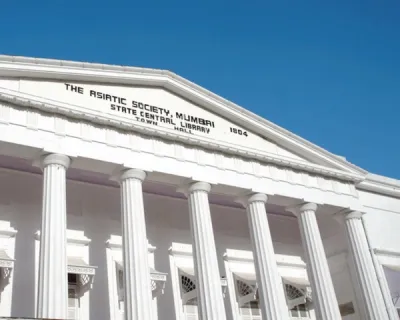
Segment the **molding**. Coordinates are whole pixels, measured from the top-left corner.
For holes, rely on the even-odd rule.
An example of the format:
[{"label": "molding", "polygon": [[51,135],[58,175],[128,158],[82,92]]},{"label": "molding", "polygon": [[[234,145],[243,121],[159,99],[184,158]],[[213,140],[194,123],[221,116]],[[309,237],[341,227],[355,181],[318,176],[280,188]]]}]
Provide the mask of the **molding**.
[{"label": "molding", "polygon": [[[85,246],[90,244],[91,240],[85,236],[74,235],[68,234],[68,230],[69,231],[67,228],[67,243],[68,245],[72,244],[76,244]],[[35,240],[36,240],[40,241],[40,237],[41,231],[39,230],[35,232],[34,236]]]},{"label": "molding", "polygon": [[167,273],[151,272],[150,275],[150,279],[153,281],[160,281],[164,282],[167,280],[167,276],[168,274]]},{"label": "molding", "polygon": [[[122,250],[122,237],[117,235],[111,235],[110,239],[106,241],[106,246],[110,249],[115,249]],[[148,251],[149,253],[153,253],[156,249],[156,247],[152,245],[148,242]]]},{"label": "molding", "polygon": [[400,199],[400,180],[393,179],[373,174],[368,174],[365,180],[357,184],[355,188],[362,190],[369,191],[384,195],[392,196]]},{"label": "molding", "polygon": [[306,268],[306,264],[301,257],[296,256],[292,256],[277,254],[275,254],[275,256],[278,268],[279,267],[288,267],[304,269]]},{"label": "molding", "polygon": [[91,241],[91,239],[90,239],[85,236],[79,237],[75,236],[71,236],[67,234],[67,244],[72,244],[85,245],[83,246],[89,245],[89,244]]},{"label": "molding", "polygon": [[14,261],[16,260],[12,260],[0,259],[0,268],[14,268]]},{"label": "molding", "polygon": [[0,237],[9,237],[7,238],[15,237],[18,232],[17,230],[11,227],[7,227],[9,228],[4,228],[0,229]]},{"label": "molding", "polygon": [[239,262],[254,263],[254,260],[252,251],[243,250],[227,249],[223,256],[225,261],[234,262]]},{"label": "molding", "polygon": [[180,243],[175,243],[174,241],[169,249],[169,250],[170,255],[177,256],[184,256],[188,257],[193,256],[192,245],[188,244]]},{"label": "molding", "polygon": [[68,265],[67,267],[68,273],[71,273],[79,275],[95,275],[95,271],[97,267],[98,266],[78,266]]},{"label": "molding", "polygon": [[391,250],[391,249],[374,248],[373,250],[376,255],[381,256],[399,257],[400,257],[400,251]]},{"label": "molding", "polygon": [[[7,56],[2,55],[0,59],[0,76],[55,80],[68,80],[133,85],[145,85],[155,87],[162,87],[196,103],[232,121],[239,123],[245,127],[252,128],[253,132],[274,141],[288,149],[294,149],[306,156],[320,163],[332,165],[343,175],[343,179],[354,181],[361,181],[367,172],[342,158],[327,151],[290,132],[203,88],[171,72],[162,70],[128,67],[47,59],[39,59],[23,57]],[[271,157],[269,161],[282,162],[284,166],[291,162],[295,165],[299,165],[301,170],[303,165],[311,170],[312,166],[306,163],[299,163]],[[323,166],[315,166],[317,171],[325,170],[327,174],[331,173],[338,174],[335,169],[330,169]],[[197,139],[184,138],[183,140],[198,140],[190,143],[199,142],[205,144],[205,148],[213,142]],[[176,135],[166,133],[169,138],[176,140]],[[3,96],[3,98],[9,100],[17,101],[12,97]],[[155,130],[147,130],[152,135],[156,134]],[[245,154],[245,150],[236,150]],[[29,101],[19,101],[25,104]],[[249,156],[254,158],[253,154]]]}]

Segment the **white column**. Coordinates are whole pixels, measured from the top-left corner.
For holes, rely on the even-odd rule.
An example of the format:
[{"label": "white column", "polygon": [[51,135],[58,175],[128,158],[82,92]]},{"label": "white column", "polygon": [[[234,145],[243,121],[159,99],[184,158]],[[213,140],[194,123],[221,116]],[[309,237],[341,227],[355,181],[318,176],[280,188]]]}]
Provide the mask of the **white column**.
[{"label": "white column", "polygon": [[142,187],[142,183],[146,176],[144,171],[133,169],[128,169],[121,172],[119,179],[121,191],[121,219],[122,223],[123,255],[124,277],[124,311],[126,320],[136,320],[151,319],[152,311],[152,304],[150,274],[148,258],[148,243],[147,239]]},{"label": "white column", "polygon": [[353,304],[355,311],[355,312],[359,313],[358,317],[361,319],[366,319],[366,312],[363,302],[362,304],[363,299],[360,295],[361,290],[359,286],[359,282],[357,281],[357,277],[354,264],[354,260],[351,258],[350,254],[347,254],[347,263],[349,268],[350,278],[355,297],[355,300]]},{"label": "white column", "polygon": [[312,296],[315,301],[316,318],[322,320],[336,320],[341,318],[332,280],[320,233],[315,214],[317,209],[317,205],[313,203],[306,203],[293,208],[286,209],[296,214],[298,218],[302,242],[305,253],[308,273],[312,290]]},{"label": "white column", "polygon": [[281,320],[288,319],[288,310],[281,278],[278,271],[270,230],[265,205],[268,197],[264,194],[254,194],[249,196],[246,200],[242,202],[245,206],[247,210],[248,221],[254,257],[256,274],[259,293],[259,300],[261,305],[262,319],[269,320]]},{"label": "white column", "polygon": [[377,319],[382,320],[389,319],[388,315],[375,271],[371,255],[369,249],[364,228],[361,220],[362,216],[362,212],[352,211],[341,212],[344,216],[346,232],[350,254],[350,258],[353,260],[356,277],[356,281],[358,282],[358,287],[360,291],[358,295],[362,300],[358,303],[364,306],[366,314],[366,320],[373,320]]},{"label": "white column", "polygon": [[190,185],[187,192],[189,201],[190,220],[193,243],[193,249],[196,283],[196,287],[198,294],[198,301],[199,319],[206,320],[225,320],[226,318],[221,283],[221,279],[218,266],[217,256],[208,197],[211,188],[210,184],[203,182],[195,182]]},{"label": "white column", "polygon": [[56,154],[51,154],[41,158],[41,164],[43,172],[42,219],[40,239],[39,269],[38,282],[37,318],[67,319],[68,295],[67,283],[66,228],[66,171],[70,164],[70,160],[67,156]]}]

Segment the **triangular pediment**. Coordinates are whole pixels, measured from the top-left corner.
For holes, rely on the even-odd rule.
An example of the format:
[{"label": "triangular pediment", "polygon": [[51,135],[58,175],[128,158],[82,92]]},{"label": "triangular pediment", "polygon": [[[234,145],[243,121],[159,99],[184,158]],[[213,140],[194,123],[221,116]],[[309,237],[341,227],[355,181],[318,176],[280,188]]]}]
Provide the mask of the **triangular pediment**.
[{"label": "triangular pediment", "polygon": [[0,57],[0,93],[19,96],[42,103],[50,103],[60,107],[118,121],[130,124],[133,129],[144,129],[190,140],[200,140],[204,146],[206,143],[217,145],[226,150],[266,155],[273,159],[296,163],[300,166],[305,165],[316,165],[357,175],[363,175],[364,171],[341,158],[328,152],[250,112],[207,91],[171,73],[160,70],[103,66],[89,64],[85,65],[73,62],[41,61],[23,58],[23,63],[15,59],[11,62],[9,57]]}]

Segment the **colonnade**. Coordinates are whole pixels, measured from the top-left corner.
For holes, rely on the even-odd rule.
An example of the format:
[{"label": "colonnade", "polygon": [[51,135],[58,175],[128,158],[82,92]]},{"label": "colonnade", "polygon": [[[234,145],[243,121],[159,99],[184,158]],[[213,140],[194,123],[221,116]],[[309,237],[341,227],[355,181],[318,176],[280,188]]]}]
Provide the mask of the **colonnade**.
[{"label": "colonnade", "polygon": [[[66,155],[50,154],[42,157],[43,184],[42,222],[39,267],[37,317],[44,318],[67,319],[67,302],[66,221],[66,172],[71,161]],[[120,184],[123,249],[125,304],[125,316],[127,320],[137,320],[150,319],[152,303],[147,252],[147,240],[142,185],[147,173],[136,169],[125,169],[120,172],[118,179]],[[222,292],[208,196],[212,186],[208,183],[200,181],[190,183],[184,191],[188,200],[198,301],[199,319],[206,320],[226,320],[226,314]],[[265,205],[268,199],[268,195],[256,193],[240,199],[247,212],[259,292],[262,320],[288,320],[288,315],[283,288],[275,259],[272,240]],[[306,203],[287,209],[297,215],[317,319],[324,320],[337,320],[341,318],[337,301],[316,217],[317,205],[313,203]],[[363,300],[367,319],[385,320],[389,319],[379,287],[361,219],[361,212],[341,212],[345,226],[350,253],[353,259],[360,290],[359,295]]]}]

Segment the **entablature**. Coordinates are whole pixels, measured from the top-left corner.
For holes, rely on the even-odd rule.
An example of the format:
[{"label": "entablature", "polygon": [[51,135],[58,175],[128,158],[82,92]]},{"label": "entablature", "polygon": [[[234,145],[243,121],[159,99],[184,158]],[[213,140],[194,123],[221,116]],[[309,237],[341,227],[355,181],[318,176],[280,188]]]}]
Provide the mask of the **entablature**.
[{"label": "entablature", "polygon": [[[75,164],[82,163],[81,159],[99,160],[121,166],[136,168],[151,172],[158,172],[176,175],[183,179],[204,180],[213,184],[230,186],[238,189],[238,193],[247,190],[274,195],[280,195],[305,201],[347,207],[358,206],[358,196],[353,179],[346,173],[341,177],[339,173],[330,175],[322,171],[318,174],[309,172],[305,166],[302,170],[274,163],[268,160],[261,161],[247,153],[245,157],[238,151],[234,154],[220,150],[214,150],[195,145],[190,141],[183,142],[177,141],[173,142],[155,135],[145,135],[115,127],[109,127],[112,121],[103,119],[100,123],[98,118],[82,120],[74,119],[60,115],[56,106],[32,101],[9,95],[7,103],[0,103],[0,129],[2,140],[11,144],[22,145],[47,152],[63,153],[75,159]],[[69,115],[74,113],[68,108]],[[326,168],[332,173],[334,169]],[[17,107],[22,105],[27,108]],[[26,130],[23,135],[21,130]]]},{"label": "entablature", "polygon": [[171,141],[198,147],[213,152],[218,152],[232,156],[236,156],[247,159],[273,164],[278,166],[290,168],[336,179],[352,182],[359,182],[363,180],[364,176],[357,174],[343,171],[308,162],[282,156],[277,156],[270,153],[231,144],[225,142],[207,139],[200,136],[188,136],[179,134],[171,130],[160,130],[149,128],[138,123],[133,126],[132,123],[123,118],[116,116],[112,118],[108,115],[106,116],[100,112],[96,113],[79,107],[65,104],[36,97],[6,89],[0,87],[0,100],[35,110],[56,114],[80,121],[85,121],[101,125],[115,128],[115,130],[124,130],[136,132],[151,137],[156,137],[166,142],[171,142]]}]

